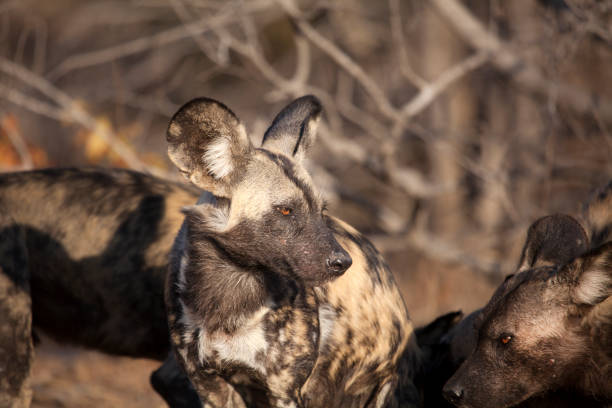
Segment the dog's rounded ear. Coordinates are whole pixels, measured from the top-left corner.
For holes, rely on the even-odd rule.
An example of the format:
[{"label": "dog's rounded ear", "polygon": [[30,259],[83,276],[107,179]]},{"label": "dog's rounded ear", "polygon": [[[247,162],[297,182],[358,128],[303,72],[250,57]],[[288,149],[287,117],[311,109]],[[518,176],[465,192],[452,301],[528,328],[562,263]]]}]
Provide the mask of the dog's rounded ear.
[{"label": "dog's rounded ear", "polygon": [[170,158],[186,178],[199,187],[212,192],[215,196],[231,197],[231,191],[232,183],[239,177],[247,162],[252,151],[252,146],[243,125],[233,112],[223,104],[214,100],[206,98],[199,98],[191,101],[181,107],[171,120],[167,130],[168,152]]},{"label": "dog's rounded ear", "polygon": [[588,238],[586,233],[580,223],[572,216],[561,214],[556,214],[543,217],[535,221],[529,228],[518,266],[517,272],[532,268],[543,266],[563,265],[569,262],[576,257],[584,253],[588,250]]},{"label": "dog's rounded ear", "polygon": [[294,158],[299,161],[303,159],[305,154],[314,142],[319,121],[322,110],[322,106],[317,98],[311,95],[307,95],[297,99],[292,102],[281,111],[275,118],[272,124],[264,135],[262,143],[262,148]]}]

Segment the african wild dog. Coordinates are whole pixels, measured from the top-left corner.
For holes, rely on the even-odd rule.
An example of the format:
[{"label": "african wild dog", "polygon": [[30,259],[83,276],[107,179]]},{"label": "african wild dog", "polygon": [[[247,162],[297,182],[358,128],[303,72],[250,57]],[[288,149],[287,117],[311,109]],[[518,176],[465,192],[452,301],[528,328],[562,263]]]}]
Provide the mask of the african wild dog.
[{"label": "african wild dog", "polygon": [[[592,399],[590,403],[602,407],[612,405],[612,290],[612,182],[588,207],[584,218],[589,234],[582,230],[565,242],[587,242],[586,250],[578,256],[563,262],[523,267],[520,272],[507,278],[478,316],[474,326],[477,332],[475,349],[444,387],[446,397],[459,407],[511,407],[531,397],[555,391],[581,394]],[[529,256],[529,251],[524,251],[524,259]]]},{"label": "african wild dog", "polygon": [[261,148],[253,147],[242,124],[226,106],[211,99],[196,99],[186,104],[175,114],[168,127],[169,156],[183,174],[196,185],[215,194],[185,209],[186,218],[172,252],[167,294],[171,339],[179,361],[184,367],[206,406],[321,407],[380,407],[417,404],[411,381],[419,353],[404,303],[389,270],[374,247],[354,229],[329,215],[302,164],[305,154],[313,142],[321,108],[316,98],[307,96],[293,101],[277,116],[264,136]]},{"label": "african wild dog", "polygon": [[[426,326],[416,329],[417,340],[423,354],[423,364],[416,379],[417,385],[423,394],[422,398],[425,407],[451,407],[452,405],[443,399],[442,392],[443,386],[476,347],[478,329],[475,324],[480,323],[481,308],[463,318],[462,312],[451,312],[439,317]],[[572,216],[557,214],[540,218],[530,226],[517,268],[517,272],[539,266],[548,265],[563,265],[586,251],[588,239],[580,223]],[[521,407],[533,406],[570,407],[567,395],[559,396],[548,396],[544,399],[532,399],[529,404],[523,403]]]},{"label": "african wild dog", "polygon": [[[41,331],[58,341],[92,348],[112,354],[160,359],[166,358],[170,349],[163,294],[170,248],[183,220],[180,208],[195,203],[201,192],[194,188],[125,170],[77,169],[49,169],[0,175],[0,407],[28,407],[31,396],[28,381],[33,352],[32,331]],[[168,363],[151,378],[155,387],[173,405],[200,406],[199,400],[171,354]]]}]

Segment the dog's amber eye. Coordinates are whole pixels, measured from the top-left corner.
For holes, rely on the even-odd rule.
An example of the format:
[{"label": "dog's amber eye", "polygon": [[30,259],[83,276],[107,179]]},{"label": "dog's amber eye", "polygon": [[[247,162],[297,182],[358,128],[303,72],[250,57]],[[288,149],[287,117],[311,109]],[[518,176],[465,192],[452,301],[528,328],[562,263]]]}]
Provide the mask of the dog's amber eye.
[{"label": "dog's amber eye", "polygon": [[278,210],[282,215],[287,216],[291,214],[292,213],[292,209],[288,207],[278,207]]},{"label": "dog's amber eye", "polygon": [[510,335],[502,335],[504,336],[500,337],[500,342],[504,345],[505,345],[509,344],[512,339],[512,336]]}]

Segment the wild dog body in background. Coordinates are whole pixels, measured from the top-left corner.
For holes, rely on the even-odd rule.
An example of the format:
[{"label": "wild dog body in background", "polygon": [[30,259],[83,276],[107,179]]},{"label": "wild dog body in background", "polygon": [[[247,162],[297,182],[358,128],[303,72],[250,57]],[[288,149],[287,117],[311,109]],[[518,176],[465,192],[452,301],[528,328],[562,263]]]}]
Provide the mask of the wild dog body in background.
[{"label": "wild dog body in background", "polygon": [[242,124],[226,106],[209,99],[197,99],[183,106],[173,118],[168,129],[169,155],[178,168],[196,185],[213,193],[216,198],[204,199],[197,205],[186,209],[186,219],[173,249],[167,292],[171,336],[178,358],[207,406],[316,407],[380,407],[417,405],[411,381],[419,355],[404,303],[389,270],[374,247],[351,227],[328,215],[301,162],[313,140],[321,108],[315,97],[303,97],[293,102],[278,115],[264,137],[261,149],[253,147]]},{"label": "wild dog body in background", "polygon": [[[531,397],[553,392],[564,392],[576,399],[581,395],[589,402],[573,401],[582,406],[608,407],[612,402],[612,182],[587,206],[582,222],[586,230],[573,228],[567,231],[574,231],[550,241],[547,234],[565,223],[579,224],[577,220],[544,219],[542,225],[535,224],[528,239],[517,274],[508,277],[489,302],[478,314],[472,327],[475,332],[471,354],[445,386],[445,395],[459,407],[514,406]],[[580,253],[573,258],[570,253],[575,250]]]},{"label": "wild dog body in background", "polygon": [[[0,175],[0,365],[0,406],[28,407],[31,394],[27,384],[33,352],[32,341],[32,326],[60,342],[79,345],[118,355],[165,359],[169,350],[169,338],[163,295],[169,251],[183,218],[179,208],[195,203],[200,192],[191,187],[124,170],[49,169]],[[183,401],[199,405],[197,397],[179,368],[173,369],[170,360],[164,371],[153,377],[156,388],[163,393],[178,385],[175,405]]]}]

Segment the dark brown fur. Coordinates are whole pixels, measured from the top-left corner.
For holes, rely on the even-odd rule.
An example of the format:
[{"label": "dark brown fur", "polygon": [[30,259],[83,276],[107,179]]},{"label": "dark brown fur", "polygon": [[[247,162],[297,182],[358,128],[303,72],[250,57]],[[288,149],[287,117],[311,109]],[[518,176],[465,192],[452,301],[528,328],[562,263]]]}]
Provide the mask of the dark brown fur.
[{"label": "dark brown fur", "polygon": [[[532,226],[519,268],[520,272],[508,278],[496,292],[485,308],[477,314],[473,328],[477,335],[471,354],[445,386],[445,393],[457,406],[474,407],[498,406],[509,407],[524,401],[520,406],[533,406],[561,400],[560,396],[571,396],[573,401],[585,406],[607,406],[612,403],[612,254],[612,244],[609,240],[609,226],[612,219],[612,190],[609,186],[588,205],[584,218],[590,234],[585,234],[581,228],[564,229],[570,233],[542,233],[537,224]],[[537,253],[543,243],[545,249],[542,257],[528,255]],[[561,226],[560,217],[554,220]],[[530,243],[529,238],[538,237]],[[554,241],[547,243],[547,237]]]},{"label": "dark brown fur", "polygon": [[[424,394],[423,399],[426,407],[452,407],[450,403],[444,400],[442,393],[443,386],[476,347],[478,329],[475,324],[479,322],[482,309],[478,309],[459,321],[457,311],[441,316],[425,327],[417,330],[417,339],[425,355],[422,371],[417,378],[420,388]],[[588,250],[588,237],[580,223],[572,216],[559,214],[539,218],[530,226],[517,268],[517,272],[540,266],[563,265]],[[544,402],[539,400],[538,405]]]}]

